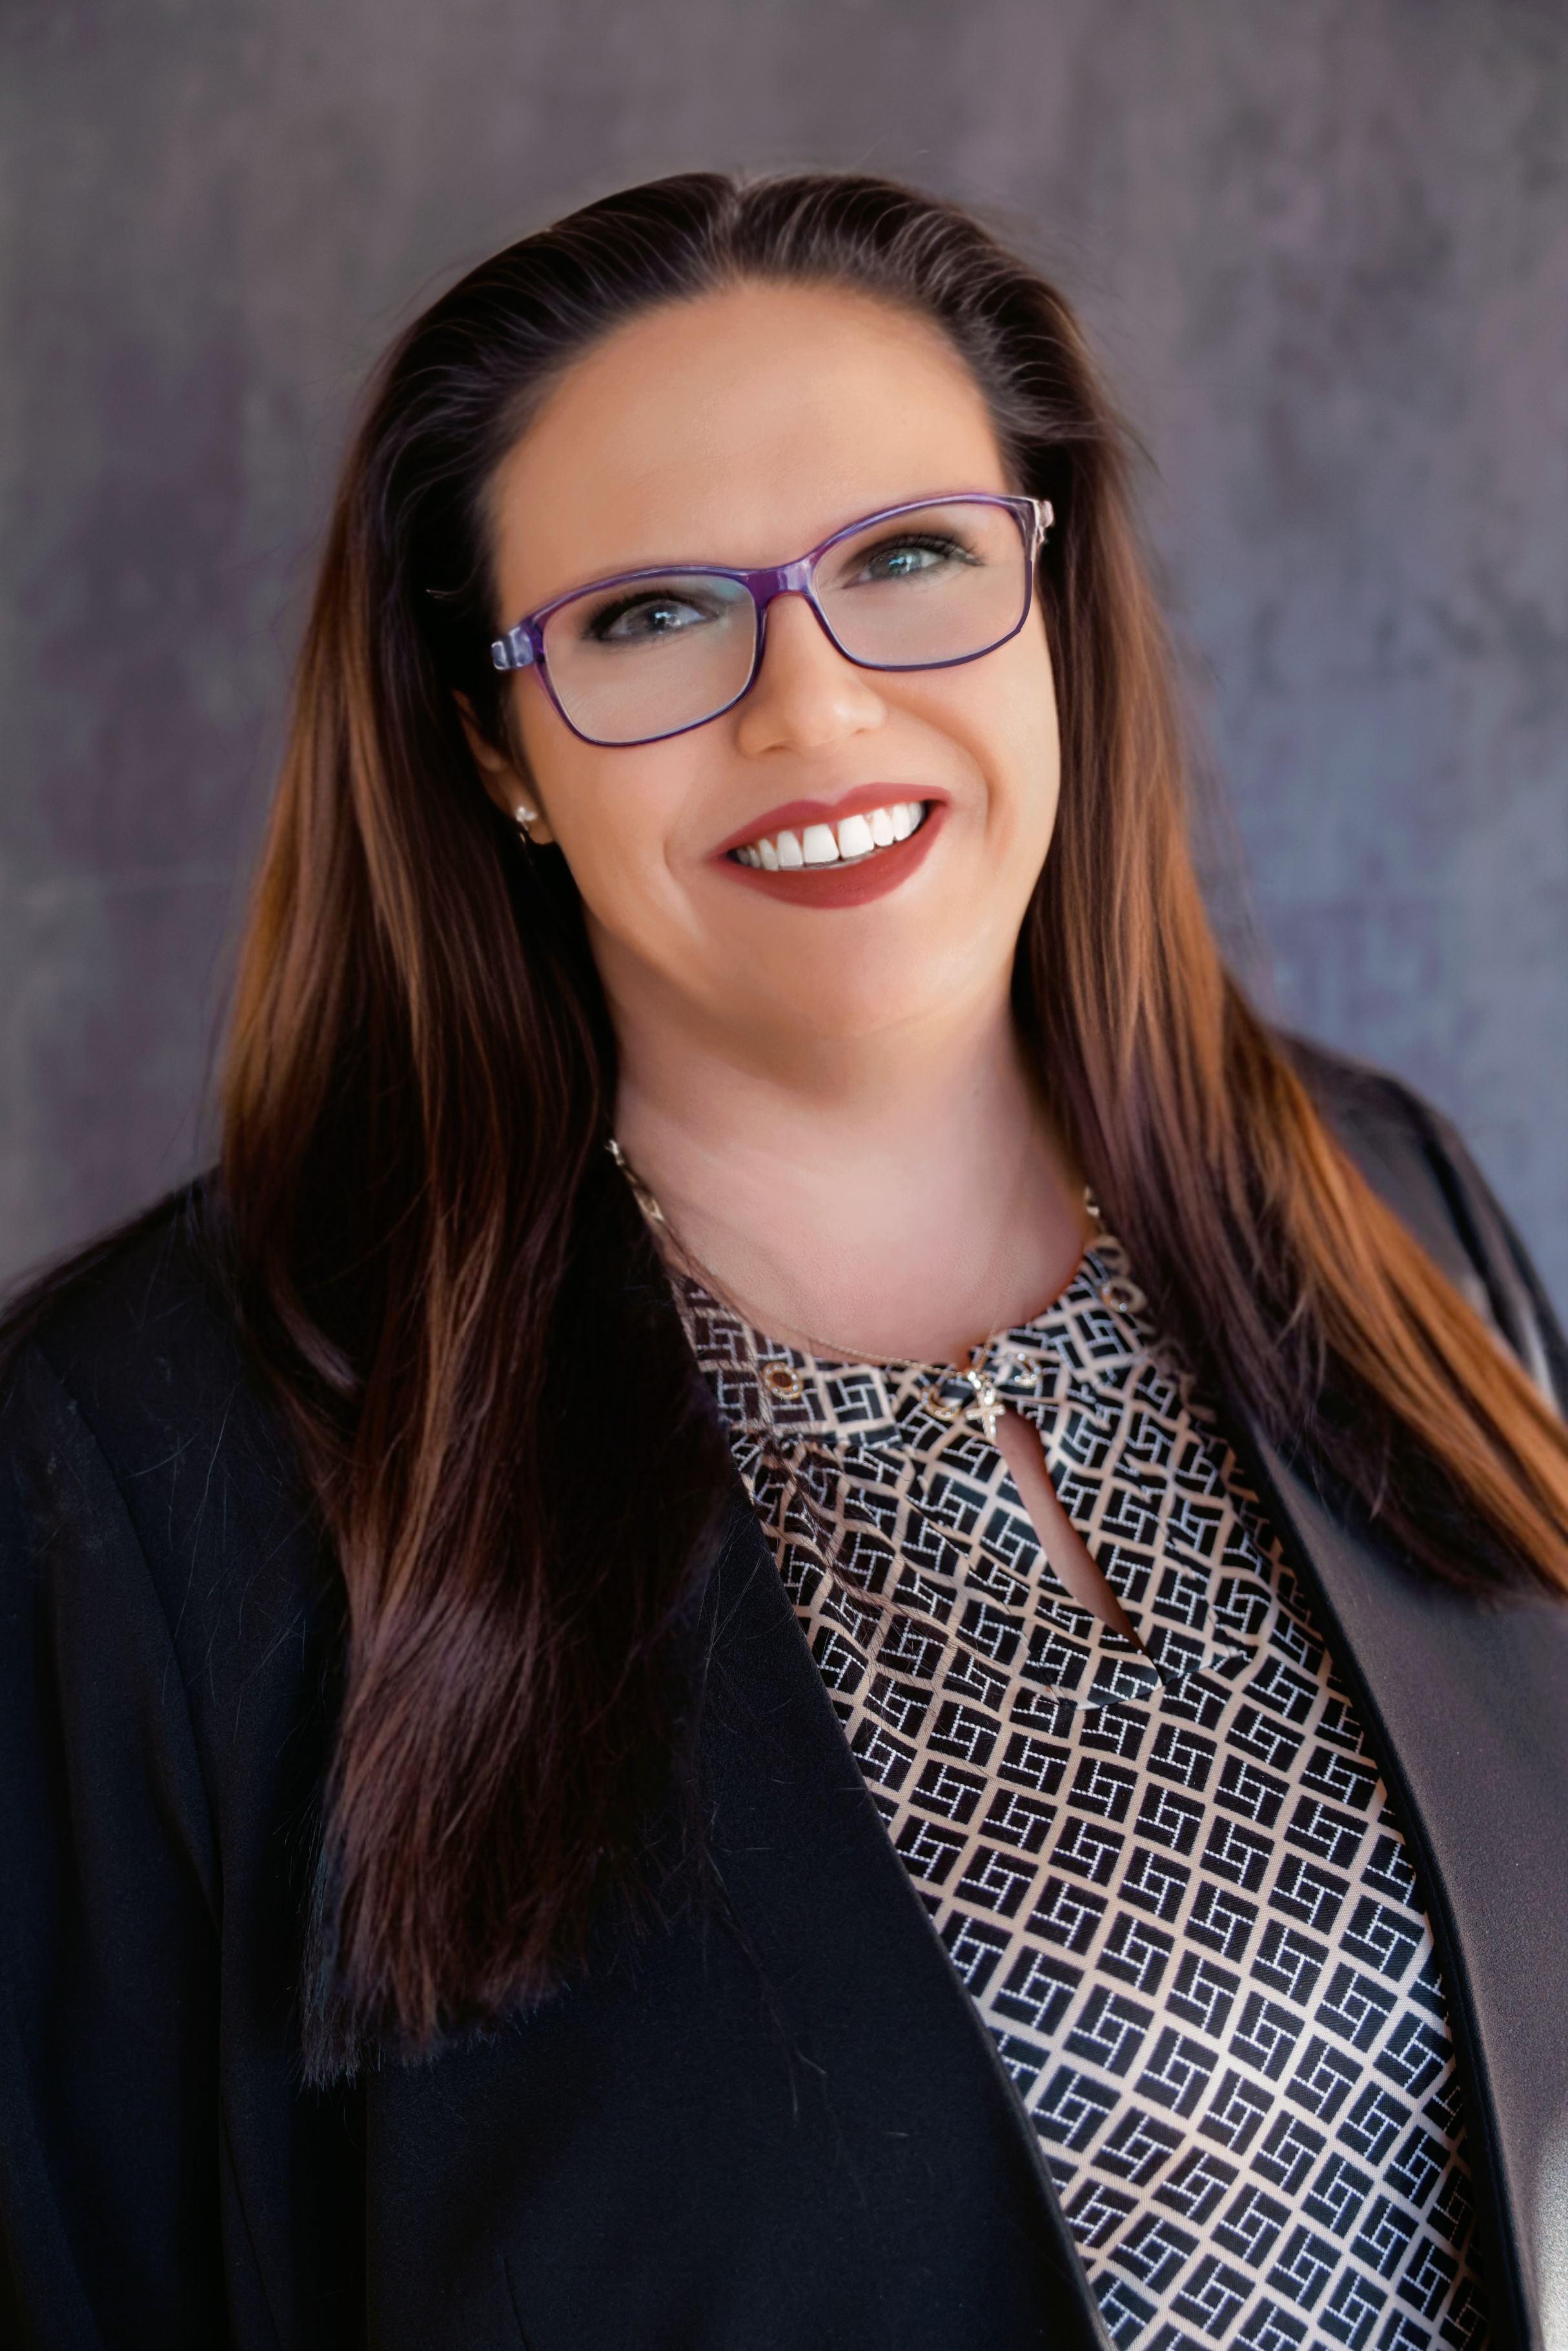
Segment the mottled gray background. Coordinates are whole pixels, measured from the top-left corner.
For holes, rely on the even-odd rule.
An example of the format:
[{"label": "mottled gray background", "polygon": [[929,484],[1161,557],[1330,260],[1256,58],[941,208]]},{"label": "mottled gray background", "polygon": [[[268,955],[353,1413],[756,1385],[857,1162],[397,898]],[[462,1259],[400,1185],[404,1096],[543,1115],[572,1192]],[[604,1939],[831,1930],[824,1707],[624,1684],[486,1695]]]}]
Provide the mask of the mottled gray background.
[{"label": "mottled gray background", "polygon": [[[1568,8],[1496,0],[9,0],[0,21],[0,465],[4,733],[0,739],[0,1270],[75,1238],[177,1179],[207,1146],[201,1109],[243,892],[276,759],[289,661],[349,405],[367,364],[410,309],[486,250],[608,185],[692,164],[845,163],[902,173],[1009,215],[1081,305],[1155,461],[1146,511],[1249,877],[1253,978],[1293,1022],[1404,1072],[1458,1119],[1563,1301],[1568,1280]],[[1243,903],[1219,872],[1226,933],[1249,953]]]}]

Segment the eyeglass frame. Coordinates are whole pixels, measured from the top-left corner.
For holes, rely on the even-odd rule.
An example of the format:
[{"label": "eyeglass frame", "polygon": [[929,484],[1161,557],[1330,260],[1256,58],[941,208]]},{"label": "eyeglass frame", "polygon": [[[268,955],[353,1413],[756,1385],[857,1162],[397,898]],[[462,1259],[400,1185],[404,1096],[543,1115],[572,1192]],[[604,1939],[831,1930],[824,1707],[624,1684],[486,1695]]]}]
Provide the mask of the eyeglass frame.
[{"label": "eyeglass frame", "polygon": [[[629,748],[665,740],[711,723],[737,705],[756,683],[765,653],[768,609],[776,597],[789,592],[802,595],[834,649],[856,666],[880,672],[921,671],[961,665],[992,653],[1021,631],[1032,609],[1036,561],[1055,518],[1051,502],[1033,496],[964,491],[911,500],[866,515],[833,532],[808,552],[784,565],[747,569],[700,563],[667,563],[612,574],[571,589],[526,614],[489,646],[494,668],[503,674],[536,670],[556,711],[573,735],[597,747]],[[651,736],[612,743],[586,733],[567,713],[551,677],[544,646],[544,626],[557,611],[584,597],[645,580],[667,579],[671,576],[722,579],[745,587],[754,607],[754,650],[749,673],[736,695],[700,718]],[[878,524],[938,506],[977,503],[1009,509],[1019,526],[1027,558],[1023,607],[1012,629],[976,652],[936,661],[905,664],[862,662],[842,645],[816,594],[813,576],[818,563],[835,546]]]}]

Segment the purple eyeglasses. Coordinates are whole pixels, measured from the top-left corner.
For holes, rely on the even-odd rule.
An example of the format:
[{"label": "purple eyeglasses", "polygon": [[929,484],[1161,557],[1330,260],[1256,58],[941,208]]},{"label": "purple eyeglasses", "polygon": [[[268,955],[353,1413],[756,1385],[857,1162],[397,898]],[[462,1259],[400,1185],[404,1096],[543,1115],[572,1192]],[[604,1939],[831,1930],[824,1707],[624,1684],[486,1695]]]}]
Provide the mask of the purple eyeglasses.
[{"label": "purple eyeglasses", "polygon": [[779,594],[801,594],[831,643],[852,663],[869,669],[915,670],[955,665],[979,658],[1019,632],[1030,610],[1036,559],[1054,517],[1050,502],[1031,496],[971,492],[904,503],[862,517],[786,565],[748,569],[708,565],[648,567],[603,578],[536,608],[491,644],[492,662],[500,672],[535,668],[564,723],[585,742],[615,747],[662,740],[708,723],[738,703],[754,682],[763,659],[768,607]]}]

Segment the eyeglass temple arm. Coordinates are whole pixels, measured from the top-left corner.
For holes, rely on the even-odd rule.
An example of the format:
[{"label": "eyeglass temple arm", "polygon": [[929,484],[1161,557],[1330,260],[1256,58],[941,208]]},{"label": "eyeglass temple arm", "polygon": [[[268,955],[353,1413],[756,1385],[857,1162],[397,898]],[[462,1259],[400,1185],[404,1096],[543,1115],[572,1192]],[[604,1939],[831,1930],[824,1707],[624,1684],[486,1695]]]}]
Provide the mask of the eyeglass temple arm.
[{"label": "eyeglass temple arm", "polygon": [[506,636],[492,642],[490,649],[493,666],[498,671],[517,671],[534,665],[536,658],[526,627],[520,623],[507,632]]}]

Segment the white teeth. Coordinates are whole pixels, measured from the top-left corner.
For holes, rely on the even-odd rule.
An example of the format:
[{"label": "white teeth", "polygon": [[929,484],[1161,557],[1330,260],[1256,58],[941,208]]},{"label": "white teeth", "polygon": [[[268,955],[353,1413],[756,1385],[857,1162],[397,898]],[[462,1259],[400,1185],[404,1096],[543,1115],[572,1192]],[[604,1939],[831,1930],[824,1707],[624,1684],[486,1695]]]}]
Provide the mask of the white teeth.
[{"label": "white teeth", "polygon": [[822,823],[810,824],[798,832],[788,829],[738,847],[734,852],[738,862],[768,871],[794,870],[843,861],[856,861],[908,838],[923,823],[925,804],[914,800],[889,804],[841,820],[836,827]]}]

